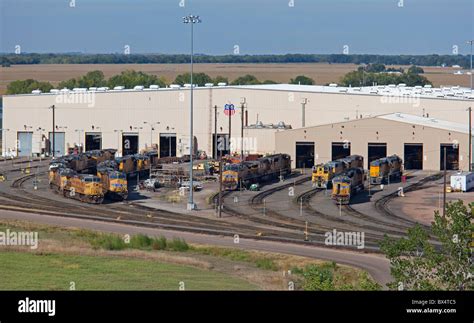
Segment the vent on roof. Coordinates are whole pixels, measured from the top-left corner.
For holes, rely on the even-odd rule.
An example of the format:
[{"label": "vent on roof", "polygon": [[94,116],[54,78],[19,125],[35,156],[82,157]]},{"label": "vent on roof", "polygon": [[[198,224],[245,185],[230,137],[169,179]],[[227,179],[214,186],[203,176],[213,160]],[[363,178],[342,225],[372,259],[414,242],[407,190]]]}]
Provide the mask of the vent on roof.
[{"label": "vent on roof", "polygon": [[117,90],[123,90],[126,88],[123,86],[116,86],[112,89]]}]

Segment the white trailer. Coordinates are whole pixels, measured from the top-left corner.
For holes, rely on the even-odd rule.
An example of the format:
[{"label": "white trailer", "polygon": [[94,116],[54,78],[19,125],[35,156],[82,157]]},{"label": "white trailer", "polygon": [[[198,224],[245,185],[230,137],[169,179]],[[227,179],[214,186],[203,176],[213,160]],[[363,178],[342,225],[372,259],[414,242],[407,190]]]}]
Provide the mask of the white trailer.
[{"label": "white trailer", "polygon": [[474,188],[474,173],[472,172],[460,172],[453,175],[451,175],[450,182],[451,189],[454,191],[460,191],[465,192],[470,190]]}]

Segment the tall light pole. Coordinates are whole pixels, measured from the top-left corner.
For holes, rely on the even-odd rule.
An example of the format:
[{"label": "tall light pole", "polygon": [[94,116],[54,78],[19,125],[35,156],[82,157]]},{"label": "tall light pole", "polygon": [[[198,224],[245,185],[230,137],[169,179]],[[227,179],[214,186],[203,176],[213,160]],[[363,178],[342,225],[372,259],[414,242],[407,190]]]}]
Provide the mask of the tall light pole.
[{"label": "tall light pole", "polygon": [[472,91],[473,89],[473,44],[474,40],[470,40],[465,43],[470,44],[470,87]]},{"label": "tall light pole", "polygon": [[193,199],[193,140],[194,142],[193,133],[193,86],[194,88],[193,79],[193,62],[194,48],[193,31],[193,27],[195,23],[200,23],[201,21],[199,16],[189,15],[184,17],[183,18],[183,23],[191,25],[191,51],[190,60],[191,66],[190,81],[190,142],[189,146],[190,150],[190,170],[189,168],[190,176],[189,182],[190,186],[190,190],[189,199],[187,206],[187,210],[192,210],[197,209]]},{"label": "tall light pole", "polygon": [[468,150],[469,154],[468,167],[468,171],[471,172],[472,170],[472,126],[471,122],[472,118],[472,109],[470,106],[467,110],[469,114],[468,117],[468,126],[469,132],[468,130],[469,136],[468,140],[469,144]]},{"label": "tall light pole", "polygon": [[153,134],[154,126],[160,124],[160,122],[155,122],[153,123],[145,121],[142,123],[149,125],[150,127],[150,148],[152,147],[153,143]]}]

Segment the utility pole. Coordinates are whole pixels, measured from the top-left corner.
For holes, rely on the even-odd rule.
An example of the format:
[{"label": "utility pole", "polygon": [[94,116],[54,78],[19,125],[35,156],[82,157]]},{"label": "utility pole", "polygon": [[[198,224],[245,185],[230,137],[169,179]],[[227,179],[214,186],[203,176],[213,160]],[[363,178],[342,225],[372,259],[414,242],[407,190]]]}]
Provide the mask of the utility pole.
[{"label": "utility pole", "polygon": [[243,148],[244,142],[244,114],[246,99],[244,96],[241,100],[241,162],[245,161],[244,160],[244,146]]},{"label": "utility pole", "polygon": [[472,170],[472,127],[471,123],[472,113],[472,109],[470,106],[468,109],[469,114],[468,119],[469,138],[469,145],[468,150],[469,154],[468,167],[469,172],[473,171]]},{"label": "utility pole", "polygon": [[[54,159],[55,155],[55,127],[56,129],[55,120],[55,105],[53,105],[50,107],[52,110],[52,145],[52,156]],[[51,143],[50,144],[51,146]]]},{"label": "utility pole", "polygon": [[213,153],[214,159],[218,159],[218,145],[217,138],[218,140],[217,133],[217,105],[215,105],[214,108],[214,155]]},{"label": "utility pole", "polygon": [[446,168],[446,153],[447,149],[448,148],[444,147],[444,170],[443,187],[443,217],[445,217],[446,213],[446,176],[447,172]]},{"label": "utility pole", "polygon": [[217,217],[220,218],[222,217],[222,175],[223,171],[222,158],[220,158],[219,161],[219,191],[218,204]]}]

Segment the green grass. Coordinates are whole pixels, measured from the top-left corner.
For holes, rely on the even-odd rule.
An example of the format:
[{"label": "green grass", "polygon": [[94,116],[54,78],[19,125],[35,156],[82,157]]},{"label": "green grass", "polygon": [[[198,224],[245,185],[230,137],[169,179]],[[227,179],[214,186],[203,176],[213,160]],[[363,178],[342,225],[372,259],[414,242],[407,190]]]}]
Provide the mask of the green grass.
[{"label": "green grass", "polygon": [[366,272],[359,272],[357,276],[349,280],[348,277],[349,272],[348,272],[334,262],[328,262],[318,265],[312,264],[308,265],[303,268],[293,268],[292,272],[298,276],[303,290],[310,291],[323,291],[346,290],[380,290],[381,286],[376,283],[370,278]]},{"label": "green grass", "polygon": [[208,255],[216,257],[221,257],[229,259],[233,261],[239,261],[253,263],[257,266],[256,267],[261,269],[275,271],[280,270],[274,260],[264,256],[262,256],[257,253],[251,253],[243,250],[227,248],[202,246],[196,246],[191,248],[191,250],[200,254]]},{"label": "green grass", "polygon": [[76,255],[54,254],[36,254],[20,252],[0,252],[1,273],[0,290],[68,290],[72,280],[75,284],[77,290],[178,290],[180,281],[185,282],[185,290],[253,290],[258,288],[245,281],[217,272],[204,270],[188,266],[170,264],[149,260],[134,259],[119,257],[100,257]]}]

